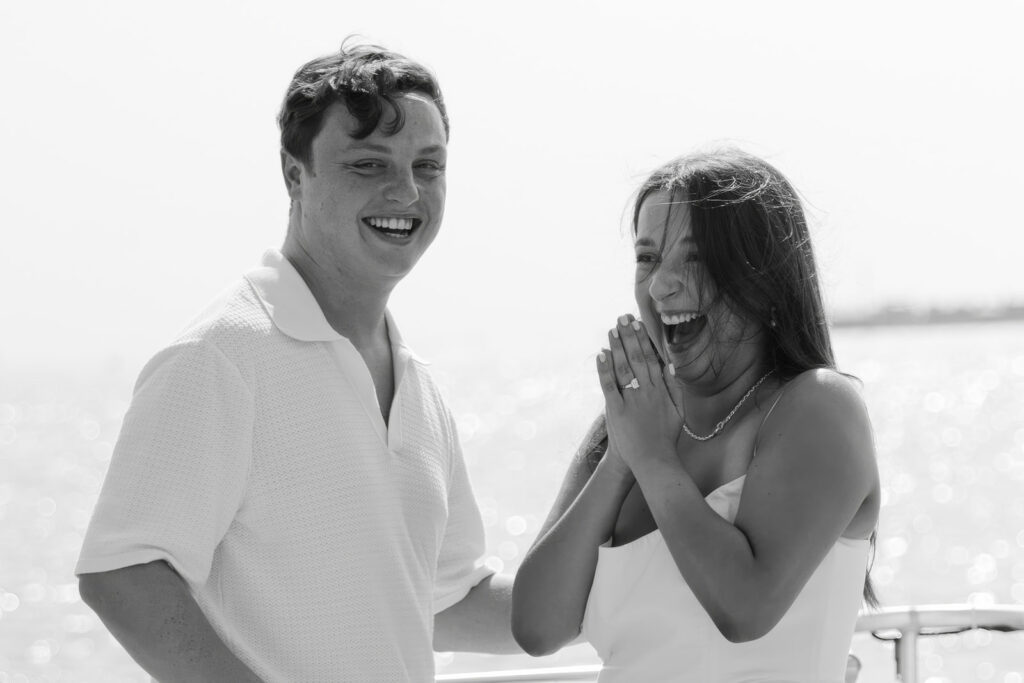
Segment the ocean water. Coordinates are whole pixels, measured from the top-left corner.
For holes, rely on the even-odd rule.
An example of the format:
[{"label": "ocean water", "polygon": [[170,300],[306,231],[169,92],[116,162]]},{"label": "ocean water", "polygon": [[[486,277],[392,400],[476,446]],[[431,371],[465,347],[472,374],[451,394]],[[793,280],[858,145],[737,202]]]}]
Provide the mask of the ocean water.
[{"label": "ocean water", "polygon": [[[884,605],[951,603],[1024,605],[1024,322],[837,330],[834,338],[841,367],[862,379],[876,434],[884,495],[877,554],[872,574]],[[0,378],[0,683],[39,681],[148,681],[79,598],[73,567],[139,367],[114,363],[70,372],[4,370]],[[488,563],[500,571],[514,571],[546,515],[572,451],[601,404],[590,357],[550,354],[532,360],[507,357],[496,365],[481,358],[447,357],[434,368],[455,412],[488,536]],[[920,680],[932,683],[971,681],[1024,683],[1024,635],[970,631],[920,641]],[[438,653],[439,673],[596,662],[584,644],[543,659]],[[865,664],[860,681],[894,681],[891,645],[859,635],[852,648]]]}]

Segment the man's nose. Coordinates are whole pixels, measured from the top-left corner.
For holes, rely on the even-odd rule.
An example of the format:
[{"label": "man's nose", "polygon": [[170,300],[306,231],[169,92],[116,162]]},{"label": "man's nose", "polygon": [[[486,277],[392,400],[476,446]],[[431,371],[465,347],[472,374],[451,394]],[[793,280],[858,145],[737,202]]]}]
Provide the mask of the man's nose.
[{"label": "man's nose", "polygon": [[385,191],[384,195],[387,200],[396,202],[406,206],[410,205],[416,201],[419,197],[419,190],[412,169],[396,170],[390,175]]}]

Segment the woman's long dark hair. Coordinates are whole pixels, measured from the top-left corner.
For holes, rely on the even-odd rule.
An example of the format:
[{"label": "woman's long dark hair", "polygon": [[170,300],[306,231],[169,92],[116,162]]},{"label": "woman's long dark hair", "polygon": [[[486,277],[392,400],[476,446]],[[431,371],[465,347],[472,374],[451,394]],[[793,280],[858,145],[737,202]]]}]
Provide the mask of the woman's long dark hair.
[{"label": "woman's long dark hair", "polygon": [[722,299],[739,315],[763,329],[769,364],[784,382],[811,368],[836,368],[808,227],[798,195],[782,174],[763,160],[733,148],[720,151],[699,153],[678,158],[656,170],[638,190],[633,212],[634,235],[641,207],[651,193],[664,192],[689,208],[692,235],[705,273]]},{"label": "woman's long dark hair", "polygon": [[[651,194],[661,192],[688,206],[692,236],[706,276],[715,284],[713,288],[732,310],[762,330],[769,365],[783,382],[813,368],[837,370],[808,228],[800,199],[792,186],[778,170],[759,158],[733,148],[700,152],[677,158],[654,171],[639,189],[633,206],[632,229],[635,237],[642,204]],[[600,428],[592,429],[585,446],[602,453],[608,441],[602,419]],[[871,608],[879,605],[869,574],[865,579],[864,600]],[[871,533],[872,553],[877,534]]]}]

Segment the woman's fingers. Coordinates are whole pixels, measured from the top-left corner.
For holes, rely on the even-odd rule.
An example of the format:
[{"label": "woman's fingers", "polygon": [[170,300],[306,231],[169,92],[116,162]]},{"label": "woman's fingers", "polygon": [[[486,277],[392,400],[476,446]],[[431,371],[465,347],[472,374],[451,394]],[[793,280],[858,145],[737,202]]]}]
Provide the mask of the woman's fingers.
[{"label": "woman's fingers", "polygon": [[616,329],[619,335],[626,363],[630,369],[631,376],[637,378],[640,384],[650,387],[656,382],[661,381],[662,375],[660,361],[649,339],[645,326],[631,315],[620,316]]},{"label": "woman's fingers", "polygon": [[666,388],[679,416],[683,418],[683,395],[682,386],[675,376],[674,366],[670,363],[665,366],[663,370],[663,377]]},{"label": "woman's fingers", "polygon": [[602,349],[597,358],[597,368],[600,384],[607,401],[621,401],[621,396],[618,388],[618,384],[613,367],[612,355],[610,349]]},{"label": "woman's fingers", "polygon": [[[611,385],[620,396],[624,396],[625,392],[643,388],[651,388],[664,383],[663,367],[645,326],[631,315],[627,314],[619,317],[616,326],[609,330],[607,355],[608,367],[606,368]],[[602,375],[602,386],[606,381]]]},{"label": "woman's fingers", "polygon": [[630,365],[623,344],[622,326],[618,325],[609,331],[608,339],[612,369],[613,370],[617,389],[632,382],[636,375]]}]

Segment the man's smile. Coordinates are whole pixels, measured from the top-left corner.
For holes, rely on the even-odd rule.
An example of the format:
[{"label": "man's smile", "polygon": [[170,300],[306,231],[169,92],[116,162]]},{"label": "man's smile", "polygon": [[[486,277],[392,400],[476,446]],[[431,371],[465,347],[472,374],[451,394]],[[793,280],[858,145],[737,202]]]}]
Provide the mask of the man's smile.
[{"label": "man's smile", "polygon": [[417,228],[424,222],[420,218],[389,216],[370,216],[362,219],[363,223],[377,232],[390,239],[404,239],[410,237]]}]

